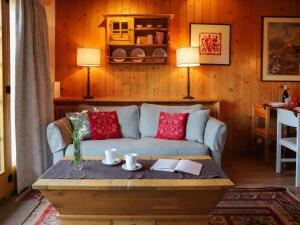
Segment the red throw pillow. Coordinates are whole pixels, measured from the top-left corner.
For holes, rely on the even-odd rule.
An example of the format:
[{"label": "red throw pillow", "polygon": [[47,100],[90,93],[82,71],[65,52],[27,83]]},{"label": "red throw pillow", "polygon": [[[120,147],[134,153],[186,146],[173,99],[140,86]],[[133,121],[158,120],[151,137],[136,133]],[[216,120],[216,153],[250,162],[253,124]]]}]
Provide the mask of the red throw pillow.
[{"label": "red throw pillow", "polygon": [[189,113],[182,113],[172,114],[164,112],[160,112],[159,122],[158,129],[157,133],[155,137],[157,138],[166,139],[172,139],[177,140],[184,139],[185,137],[187,120],[188,116]]},{"label": "red throw pillow", "polygon": [[116,138],[121,138],[121,132],[118,123],[118,119],[116,111],[111,111],[113,112],[88,112],[89,122],[90,122],[91,138],[93,140],[111,139]]}]

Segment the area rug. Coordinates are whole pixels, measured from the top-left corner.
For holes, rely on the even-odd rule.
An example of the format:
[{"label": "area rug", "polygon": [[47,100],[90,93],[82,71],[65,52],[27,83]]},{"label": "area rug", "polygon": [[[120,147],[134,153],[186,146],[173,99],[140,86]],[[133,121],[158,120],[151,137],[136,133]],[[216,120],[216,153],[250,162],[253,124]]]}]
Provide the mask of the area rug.
[{"label": "area rug", "polygon": [[[300,201],[292,195],[284,188],[246,188],[244,189],[234,189],[227,192],[222,198],[213,212],[213,216],[210,222],[211,225],[300,225]],[[27,225],[59,225],[60,223],[57,217],[57,212],[53,206],[43,197],[39,206],[33,212],[24,224]]]}]

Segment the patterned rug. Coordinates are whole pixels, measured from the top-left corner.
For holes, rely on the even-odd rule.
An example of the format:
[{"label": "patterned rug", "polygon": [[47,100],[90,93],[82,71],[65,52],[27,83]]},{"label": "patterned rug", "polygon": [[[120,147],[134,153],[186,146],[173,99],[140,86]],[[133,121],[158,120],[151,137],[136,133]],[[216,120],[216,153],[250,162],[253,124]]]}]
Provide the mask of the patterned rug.
[{"label": "patterned rug", "polygon": [[[213,213],[213,217],[210,224],[213,225],[300,225],[300,201],[292,195],[284,188],[250,188],[246,189],[233,189],[226,193],[218,204]],[[54,207],[44,198],[42,198],[40,204],[33,212],[24,224],[25,225],[59,225],[60,223],[57,217],[57,213]]]}]

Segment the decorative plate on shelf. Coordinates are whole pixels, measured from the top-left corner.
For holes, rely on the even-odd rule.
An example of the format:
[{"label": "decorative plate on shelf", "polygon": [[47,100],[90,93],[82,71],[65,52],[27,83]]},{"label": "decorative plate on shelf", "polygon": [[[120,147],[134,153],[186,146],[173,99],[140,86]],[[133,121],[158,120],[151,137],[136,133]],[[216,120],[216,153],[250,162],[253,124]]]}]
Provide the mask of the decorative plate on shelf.
[{"label": "decorative plate on shelf", "polygon": [[119,62],[123,62],[127,59],[124,58],[127,57],[127,53],[124,49],[120,48],[115,49],[112,53],[112,57],[117,57],[112,59],[114,60],[112,61]]},{"label": "decorative plate on shelf", "polygon": [[131,61],[138,63],[140,63],[144,61],[145,57],[145,53],[143,49],[139,48],[134,48],[131,52],[130,56],[132,57],[136,57],[131,59],[133,60]]},{"label": "decorative plate on shelf", "polygon": [[165,57],[163,58],[155,58],[154,60],[157,62],[161,63],[165,61],[167,56],[167,53],[165,49],[161,48],[158,48],[154,49],[154,50],[152,54],[153,57]]}]

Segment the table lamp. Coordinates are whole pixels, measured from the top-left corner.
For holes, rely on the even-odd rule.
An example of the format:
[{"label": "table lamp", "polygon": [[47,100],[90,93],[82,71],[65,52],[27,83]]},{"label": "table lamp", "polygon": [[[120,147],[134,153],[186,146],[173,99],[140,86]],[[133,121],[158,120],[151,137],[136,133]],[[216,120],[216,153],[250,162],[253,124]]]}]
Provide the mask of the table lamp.
[{"label": "table lamp", "polygon": [[100,66],[100,60],[101,54],[100,49],[96,48],[78,48],[77,51],[77,66],[86,66],[87,68],[87,95],[83,98],[87,99],[91,99],[93,98],[90,94],[90,67]]},{"label": "table lamp", "polygon": [[190,96],[190,67],[196,67],[200,65],[199,58],[199,48],[197,47],[182,47],[184,48],[180,48],[176,49],[176,55],[177,63],[177,67],[186,67],[187,69],[187,96],[183,97],[185,99],[192,99],[195,97]]}]

